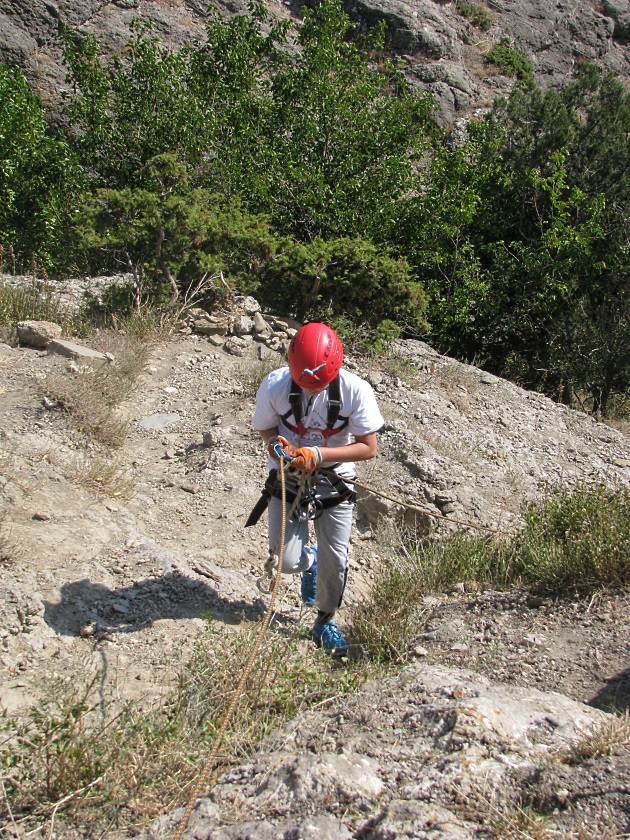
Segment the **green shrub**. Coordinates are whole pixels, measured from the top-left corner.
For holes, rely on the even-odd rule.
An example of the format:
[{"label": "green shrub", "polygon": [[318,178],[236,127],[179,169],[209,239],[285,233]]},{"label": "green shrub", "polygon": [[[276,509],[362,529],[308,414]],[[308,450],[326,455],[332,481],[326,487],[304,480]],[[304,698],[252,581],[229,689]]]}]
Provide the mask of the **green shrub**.
[{"label": "green shrub", "polygon": [[384,343],[395,337],[399,330],[407,329],[416,334],[427,329],[425,316],[427,301],[424,291],[405,260],[394,258],[368,241],[357,237],[336,239],[330,241],[316,240],[308,245],[287,238],[280,242],[275,256],[259,270],[257,294],[266,305],[289,312],[300,320],[315,319],[358,325],[377,332],[376,339]]},{"label": "green shrub", "polygon": [[456,9],[458,13],[469,20],[475,26],[484,31],[488,31],[492,25],[492,17],[488,10],[478,5],[467,0],[457,0]]},{"label": "green shrub", "polygon": [[527,583],[540,583],[546,587],[559,590],[568,587],[630,584],[630,492],[625,489],[612,489],[602,484],[591,487],[578,487],[572,490],[563,490],[547,500],[530,506],[527,514],[525,528],[513,542],[515,563],[513,574]]},{"label": "green shrub", "polygon": [[520,48],[511,45],[508,43],[502,42],[492,48],[485,57],[486,64],[494,68],[500,73],[506,76],[515,77],[522,81],[534,81],[534,69],[532,64],[528,57]]}]

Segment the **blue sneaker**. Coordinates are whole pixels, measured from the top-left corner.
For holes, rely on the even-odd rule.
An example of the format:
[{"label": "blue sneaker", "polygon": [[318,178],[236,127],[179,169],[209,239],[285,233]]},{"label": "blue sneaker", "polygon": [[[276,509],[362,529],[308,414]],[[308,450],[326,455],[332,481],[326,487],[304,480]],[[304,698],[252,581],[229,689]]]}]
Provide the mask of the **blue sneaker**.
[{"label": "blue sneaker", "polygon": [[317,563],[317,545],[313,545],[310,549],[313,555],[313,563],[309,569],[301,574],[301,598],[303,603],[307,605],[312,605],[316,604]]},{"label": "blue sneaker", "polygon": [[334,620],[330,619],[323,623],[316,622],[311,631],[311,635],[316,645],[339,656],[347,656],[349,651],[348,645]]}]

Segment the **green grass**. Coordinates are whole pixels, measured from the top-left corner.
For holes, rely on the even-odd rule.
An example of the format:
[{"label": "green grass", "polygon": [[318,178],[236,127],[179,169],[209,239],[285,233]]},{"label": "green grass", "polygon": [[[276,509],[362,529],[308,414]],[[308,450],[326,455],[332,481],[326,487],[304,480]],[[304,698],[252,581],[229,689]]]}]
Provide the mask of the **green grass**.
[{"label": "green grass", "polygon": [[423,608],[421,600],[426,591],[422,579],[417,576],[415,558],[406,555],[398,556],[392,555],[389,562],[381,567],[374,580],[368,598],[354,609],[352,617],[352,634],[368,657],[378,662],[400,662],[405,660],[410,642],[417,633],[429,611]]},{"label": "green grass", "polygon": [[527,584],[538,584],[550,590],[560,590],[571,587],[596,587],[610,585],[627,585],[630,581],[630,491],[623,488],[614,489],[601,484],[562,491],[540,503],[530,505],[527,511],[525,527],[513,544],[514,562],[513,577]]},{"label": "green grass", "polygon": [[410,645],[422,626],[426,613],[422,606],[422,598],[433,593],[450,592],[457,583],[472,592],[485,587],[502,589],[518,586],[557,593],[572,589],[593,589],[606,586],[622,586],[630,584],[630,490],[597,484],[562,490],[527,507],[523,528],[515,536],[503,538],[481,535],[457,534],[438,540],[415,539],[408,533],[401,533],[380,549],[389,559],[378,570],[369,599],[355,610],[353,630],[357,640],[372,657],[397,661],[404,660]]},{"label": "green grass", "polygon": [[[131,702],[121,708],[109,697],[105,717],[99,692],[101,673],[95,672],[78,688],[78,680],[69,678],[50,687],[48,698],[21,716],[5,713],[0,721],[0,768],[8,799],[0,805],[0,818],[7,824],[9,803],[14,818],[30,829],[49,822],[56,803],[70,796],[56,813],[57,826],[81,826],[88,836],[98,836],[115,819],[119,829],[135,830],[152,819],[186,803],[228,708],[258,630],[257,624],[241,632],[228,632],[223,626],[210,623],[181,670],[175,684],[152,709]],[[296,633],[289,637],[271,629],[268,634],[223,740],[217,767],[218,771],[244,759],[272,729],[307,708],[356,690],[370,674],[369,667],[359,663],[340,666]]]}]

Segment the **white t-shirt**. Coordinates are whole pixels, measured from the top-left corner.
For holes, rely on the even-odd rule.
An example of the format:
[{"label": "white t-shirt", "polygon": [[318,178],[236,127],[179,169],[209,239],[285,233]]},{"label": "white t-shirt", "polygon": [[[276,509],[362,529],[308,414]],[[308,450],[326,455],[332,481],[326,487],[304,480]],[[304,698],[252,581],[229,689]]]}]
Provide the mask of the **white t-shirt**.
[{"label": "white t-shirt", "polygon": [[[294,424],[289,397],[292,382],[289,367],[283,367],[269,373],[262,381],[257,393],[255,413],[252,422],[253,428],[260,431],[274,428],[294,446],[317,446],[322,448],[323,457],[326,462],[325,447],[343,446],[353,442],[354,436],[370,434],[378,431],[384,424],[372,387],[358,376],[342,368],[340,372],[340,397],[342,406],[334,428],[341,427],[346,417],[349,423],[337,433],[325,438],[322,431],[327,428],[328,394],[327,389],[311,399],[303,392],[302,421],[305,431],[301,437],[283,424],[282,417],[290,412],[286,422]],[[354,463],[342,463],[335,468],[340,475],[355,476]],[[277,467],[277,463],[269,457],[270,468]]]}]

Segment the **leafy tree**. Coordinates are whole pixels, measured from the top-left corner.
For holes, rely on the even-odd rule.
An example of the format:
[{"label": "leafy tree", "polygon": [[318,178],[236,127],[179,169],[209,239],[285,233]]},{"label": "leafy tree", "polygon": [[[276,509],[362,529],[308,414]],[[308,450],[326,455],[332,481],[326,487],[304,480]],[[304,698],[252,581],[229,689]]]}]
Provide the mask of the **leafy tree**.
[{"label": "leafy tree", "polygon": [[544,93],[530,83],[516,85],[509,102],[498,102],[486,121],[469,124],[469,140],[460,148],[437,147],[427,167],[420,172],[417,192],[404,203],[399,245],[428,288],[431,298],[429,314],[434,339],[443,350],[480,362],[493,371],[568,400],[574,393],[590,394],[594,410],[605,412],[612,393],[627,390],[629,380],[628,267],[629,252],[627,158],[630,123],[629,97],[612,78],[582,67],[576,81],[563,90]]},{"label": "leafy tree", "polygon": [[84,164],[100,186],[115,188],[140,186],[148,162],[160,154],[175,153],[185,161],[198,161],[210,142],[214,115],[188,89],[190,50],[171,51],[143,27],[138,27],[124,53],[114,56],[109,67],[102,58],[98,41],[90,36],[81,41],[66,33],[64,51],[73,91],[67,106],[68,115],[73,128],[72,140]]},{"label": "leafy tree", "polygon": [[[67,38],[65,51],[74,93],[68,104],[75,145],[100,190],[88,200],[81,238],[92,265],[111,270],[121,264],[173,293],[195,274],[228,266],[240,276],[245,255],[253,247],[252,272],[261,294],[271,300],[292,290],[270,287],[283,272],[315,277],[321,265],[315,252],[324,247],[328,275],[336,279],[301,301],[301,309],[340,312],[343,305],[359,319],[362,310],[351,290],[354,270],[356,288],[362,288],[371,304],[370,320],[400,316],[413,329],[424,323],[425,300],[409,267],[371,244],[370,238],[385,247],[396,225],[399,201],[415,180],[415,161],[426,147],[430,102],[411,93],[394,67],[381,60],[382,28],[360,38],[337,0],[325,0],[319,7],[307,11],[297,34],[298,52],[288,41],[287,24],[274,24],[263,3],[252,3],[248,14],[226,18],[211,13],[205,39],[174,55],[142,28],[136,32],[125,53],[108,66],[102,61],[97,41]],[[229,211],[238,230],[248,229],[243,241],[232,248],[225,229],[215,242],[211,233],[221,215],[226,224]],[[262,213],[284,239],[256,230]],[[331,257],[329,241],[339,250]],[[314,259],[315,270],[303,268]],[[163,177],[172,185],[165,192]]]},{"label": "leafy tree", "polygon": [[82,182],[82,171],[62,136],[49,136],[45,117],[41,103],[32,91],[19,68],[8,68],[0,65],[0,244],[11,247],[17,257],[17,267],[26,270],[33,263],[52,271],[67,236],[69,222],[73,209],[73,199]]},{"label": "leafy tree", "polygon": [[301,49],[273,78],[273,109],[271,117],[274,131],[270,145],[269,172],[275,183],[270,211],[277,226],[307,241],[341,235],[361,235],[385,243],[396,223],[397,203],[414,180],[414,163],[425,149],[430,131],[430,97],[420,98],[409,90],[401,74],[381,56],[384,40],[384,28],[376,27],[360,38],[337,0],[324,0],[306,13],[297,37]]}]

